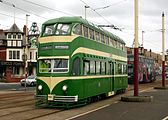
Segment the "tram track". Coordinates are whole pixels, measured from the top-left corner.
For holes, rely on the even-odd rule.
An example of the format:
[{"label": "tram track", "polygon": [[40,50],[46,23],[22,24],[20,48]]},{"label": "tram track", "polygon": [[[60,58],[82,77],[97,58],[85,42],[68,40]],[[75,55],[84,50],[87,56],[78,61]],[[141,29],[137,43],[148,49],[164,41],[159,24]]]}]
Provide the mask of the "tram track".
[{"label": "tram track", "polygon": [[10,103],[8,104],[19,102],[31,100],[35,99],[34,98],[33,96],[29,96],[25,98],[21,98],[7,99],[1,99],[0,104],[1,106],[1,104],[5,104]]},{"label": "tram track", "polygon": [[64,110],[54,109],[47,109],[49,110],[45,109],[39,109],[33,108],[35,109],[26,110],[15,112],[0,116],[0,119],[5,120],[9,120],[13,119],[16,120],[14,119],[25,120],[31,120],[42,117],[50,115],[63,111]]},{"label": "tram track", "polygon": [[[0,118],[6,116],[10,115],[11,114],[21,113],[24,112],[31,111],[35,109],[37,108],[35,108],[31,107],[33,108],[29,107],[25,108],[25,106],[19,107],[22,109],[18,110],[20,108],[18,107],[17,107],[9,109],[7,107],[8,111],[7,109],[8,112],[4,112],[3,113],[4,109],[1,109],[0,112]],[[29,104],[28,106],[30,106]],[[25,110],[22,110],[23,109]],[[17,110],[19,111],[16,111]]]},{"label": "tram track", "polygon": [[3,109],[11,108],[19,106],[19,107],[22,106],[35,104],[35,100],[30,100],[28,101],[24,101],[19,103],[7,104],[8,105],[5,104],[0,106],[0,110]]},{"label": "tram track", "polygon": [[29,118],[31,119],[23,119],[26,120],[32,120],[39,119],[43,117],[44,117],[58,113],[65,111],[63,110],[59,110],[57,111],[56,111],[46,114],[40,116]]},{"label": "tram track", "polygon": [[18,96],[23,96],[24,97],[25,96],[34,95],[34,92],[24,92],[20,93],[10,93],[4,94],[6,93],[0,93],[0,99],[2,100],[7,98],[8,99],[18,98]]},{"label": "tram track", "polygon": [[[36,108],[35,105],[35,100],[33,96],[35,94],[32,92],[27,92],[18,94],[20,93],[14,94],[16,93],[12,93],[5,95],[3,93],[2,100],[4,101],[0,101],[0,120],[21,120],[46,120],[46,118],[53,117],[55,118],[60,117],[56,115],[64,114],[64,111],[68,112],[68,111],[61,109],[56,109],[40,108]],[[120,96],[123,95],[123,94],[119,94],[121,95],[116,95],[113,97],[105,100],[105,101],[103,100],[98,103],[97,102],[92,104],[91,103],[91,106],[97,105],[95,108],[97,108],[97,106],[102,106],[98,104],[100,104],[104,105],[105,104],[112,104],[112,102],[118,101],[120,100]],[[142,90],[153,89],[151,88],[160,85],[161,81],[156,81],[152,83],[142,84],[139,85],[139,89],[140,91]],[[132,94],[134,85],[129,85],[127,92],[125,93],[124,94]],[[85,107],[89,107],[90,105],[89,105]],[[1,96],[0,97],[1,100]],[[62,119],[62,116],[61,117]]]}]

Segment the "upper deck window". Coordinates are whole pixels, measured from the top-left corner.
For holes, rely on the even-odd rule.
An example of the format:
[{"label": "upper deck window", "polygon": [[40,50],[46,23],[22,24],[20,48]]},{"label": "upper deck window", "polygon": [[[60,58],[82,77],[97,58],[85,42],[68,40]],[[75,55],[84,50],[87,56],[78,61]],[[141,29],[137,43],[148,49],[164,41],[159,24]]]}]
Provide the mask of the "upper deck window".
[{"label": "upper deck window", "polygon": [[100,41],[100,37],[99,32],[96,31],[95,34],[97,42],[98,41]]},{"label": "upper deck window", "polygon": [[93,39],[94,41],[94,30],[93,29],[89,29],[90,39]]},{"label": "upper deck window", "polygon": [[48,35],[53,35],[55,30],[55,24],[53,25],[47,25],[45,28],[45,32],[44,30],[43,36]]},{"label": "upper deck window", "polygon": [[56,35],[66,35],[70,34],[70,24],[58,24],[56,32]]},{"label": "upper deck window", "polygon": [[82,25],[79,24],[75,26],[74,29],[73,33],[78,35],[82,35]]},{"label": "upper deck window", "polygon": [[83,26],[84,36],[84,37],[88,38],[88,27]]}]

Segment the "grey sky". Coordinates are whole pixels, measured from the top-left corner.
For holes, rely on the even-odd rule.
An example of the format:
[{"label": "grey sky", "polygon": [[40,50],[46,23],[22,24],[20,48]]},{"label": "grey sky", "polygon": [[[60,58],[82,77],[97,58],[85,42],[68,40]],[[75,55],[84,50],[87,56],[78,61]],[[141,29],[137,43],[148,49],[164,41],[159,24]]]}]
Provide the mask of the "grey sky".
[{"label": "grey sky", "polygon": [[[15,11],[16,18],[15,21],[19,28],[22,29],[23,25],[26,23],[25,19],[27,14],[29,14],[29,27],[33,21],[37,22],[40,27],[45,20],[64,16],[82,16],[84,19],[84,7],[87,3],[92,9],[88,8],[87,11],[87,20],[88,20],[96,24],[113,24],[120,28],[123,28],[122,32],[110,29],[111,28],[106,28],[123,39],[126,43],[127,46],[131,46],[133,42],[134,36],[134,0],[2,0],[5,4],[0,3],[0,28],[6,29],[10,27],[14,22],[14,18],[9,16],[13,16]],[[167,17],[168,9],[167,4],[168,6],[168,0],[139,0],[139,42],[141,45],[142,34],[141,36],[142,30],[145,31],[144,36],[144,47],[148,49],[152,49],[152,51],[159,52],[161,51],[161,40],[162,40],[160,31],[161,27],[161,15],[164,10],[165,14],[165,21],[166,33],[165,37],[166,49],[168,49],[167,30],[167,21],[168,23]],[[107,6],[111,5],[110,7],[103,9],[99,9],[94,12],[93,9]],[[42,5],[51,9],[48,9],[37,5]],[[98,12],[104,19],[95,13]],[[13,3],[17,8],[11,7]],[[32,4],[32,2],[36,4]]]}]

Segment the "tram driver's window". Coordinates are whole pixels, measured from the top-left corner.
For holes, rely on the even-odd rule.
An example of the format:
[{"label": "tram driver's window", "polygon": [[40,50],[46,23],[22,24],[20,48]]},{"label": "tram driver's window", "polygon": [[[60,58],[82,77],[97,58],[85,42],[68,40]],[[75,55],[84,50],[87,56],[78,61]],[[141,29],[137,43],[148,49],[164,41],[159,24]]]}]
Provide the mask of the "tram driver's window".
[{"label": "tram driver's window", "polygon": [[39,62],[40,72],[42,73],[45,72],[43,73],[47,72],[51,72],[51,60],[40,60]]}]

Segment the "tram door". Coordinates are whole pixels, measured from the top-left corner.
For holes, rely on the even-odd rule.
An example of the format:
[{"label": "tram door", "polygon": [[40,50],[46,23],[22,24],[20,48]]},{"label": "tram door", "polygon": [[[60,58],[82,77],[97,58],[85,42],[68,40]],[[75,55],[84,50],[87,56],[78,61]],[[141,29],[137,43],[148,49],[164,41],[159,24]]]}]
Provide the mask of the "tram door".
[{"label": "tram door", "polygon": [[114,89],[114,62],[110,62],[109,65],[110,63],[110,75],[112,76],[110,82],[110,91],[113,91]]}]

